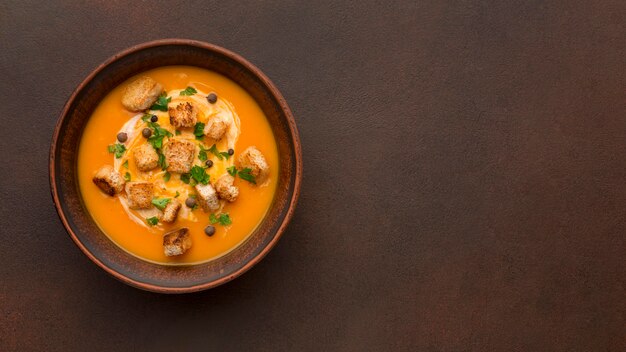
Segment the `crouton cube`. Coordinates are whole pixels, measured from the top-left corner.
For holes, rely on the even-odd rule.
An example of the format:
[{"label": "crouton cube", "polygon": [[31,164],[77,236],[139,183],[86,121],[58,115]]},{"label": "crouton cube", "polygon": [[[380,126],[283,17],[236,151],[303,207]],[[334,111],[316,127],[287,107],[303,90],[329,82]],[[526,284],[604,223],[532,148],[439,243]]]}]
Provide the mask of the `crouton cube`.
[{"label": "crouton cube", "polygon": [[133,209],[147,209],[152,206],[152,202],[154,190],[154,186],[151,182],[137,181],[135,182],[127,182],[125,187],[128,201],[128,206]]},{"label": "crouton cube", "polygon": [[167,164],[167,171],[178,173],[186,173],[190,172],[193,163],[196,146],[192,142],[182,139],[170,138],[164,147],[163,153]]},{"label": "crouton cube", "polygon": [[212,117],[207,123],[204,130],[205,135],[215,140],[220,140],[224,135],[231,124],[230,120],[225,119],[220,117]]},{"label": "crouton cube", "polygon": [[234,177],[228,174],[223,174],[215,183],[215,189],[219,197],[220,198],[228,201],[229,202],[233,202],[237,199],[239,192],[239,188],[233,185],[234,181]]},{"label": "crouton cube", "polygon": [[204,184],[197,184],[195,187],[197,194],[196,198],[199,202],[204,211],[213,211],[219,209],[219,201],[216,192],[214,188],[211,184],[202,185]]},{"label": "crouton cube", "polygon": [[179,228],[181,229],[174,230],[164,234],[163,239],[164,254],[167,256],[175,256],[184,254],[188,250],[192,247],[192,242],[191,237],[187,228]]},{"label": "crouton cube", "polygon": [[178,213],[182,207],[182,203],[173,197],[168,204],[166,206],[163,211],[163,214],[160,220],[165,223],[172,223],[176,220]]},{"label": "crouton cube", "polygon": [[142,76],[130,83],[124,91],[122,98],[122,105],[127,109],[131,111],[142,111],[147,109],[156,101],[163,90],[163,87],[157,82],[151,78],[146,76]]},{"label": "crouton cube", "polygon": [[178,104],[176,107],[171,107],[168,109],[170,120],[170,124],[177,128],[190,127],[194,127],[197,121],[197,110],[194,105],[188,102]]},{"label": "crouton cube", "polygon": [[114,196],[115,194],[119,193],[123,190],[125,182],[124,178],[110,165],[104,165],[97,171],[92,180],[102,191],[110,196]]},{"label": "crouton cube", "polygon": [[266,161],[262,153],[254,146],[250,146],[241,153],[238,159],[241,167],[244,168],[250,168],[251,170],[250,174],[254,176],[256,180],[257,184],[263,182],[269,173],[269,166]]},{"label": "crouton cube", "polygon": [[133,155],[137,168],[141,171],[149,171],[153,169],[158,166],[158,161],[159,157],[155,148],[151,145],[146,143],[140,146],[134,150]]}]

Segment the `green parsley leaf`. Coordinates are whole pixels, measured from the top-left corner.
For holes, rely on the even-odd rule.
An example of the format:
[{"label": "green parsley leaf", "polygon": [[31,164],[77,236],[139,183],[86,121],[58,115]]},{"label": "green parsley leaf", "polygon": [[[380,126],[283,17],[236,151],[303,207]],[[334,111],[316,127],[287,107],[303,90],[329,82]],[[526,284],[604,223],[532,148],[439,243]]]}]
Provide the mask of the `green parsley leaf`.
[{"label": "green parsley leaf", "polygon": [[196,165],[192,167],[191,171],[191,175],[195,181],[196,181],[205,185],[208,184],[210,178],[205,169],[202,167]]},{"label": "green parsley leaf", "polygon": [[231,225],[232,223],[232,221],[228,214],[226,213],[227,214],[222,214],[219,216],[219,220],[220,224],[224,226]]},{"label": "green parsley leaf", "polygon": [[210,223],[213,224],[219,223],[223,226],[227,226],[232,224],[232,221],[228,213],[224,213],[217,216],[214,213],[210,214],[209,219]]},{"label": "green parsley leaf", "polygon": [[205,124],[201,122],[197,122],[194,127],[194,131],[193,133],[196,137],[198,139],[202,139],[203,135],[204,137],[204,132]]},{"label": "green parsley leaf", "polygon": [[128,167],[128,160],[126,160],[122,165],[126,168],[128,169],[129,165]]},{"label": "green parsley leaf", "polygon": [[182,96],[189,96],[193,95],[197,93],[197,91],[195,88],[188,86],[185,90],[181,91],[180,94]]},{"label": "green parsley leaf", "polygon": [[159,97],[157,101],[150,108],[151,110],[168,111],[168,104],[171,100],[171,97],[166,97],[166,93],[164,91]]},{"label": "green parsley leaf", "polygon": [[156,149],[160,149],[161,147],[162,149],[164,136],[161,136],[155,135],[154,134],[148,138],[148,143],[149,143]]},{"label": "green parsley leaf", "polygon": [[207,159],[207,155],[205,150],[201,150],[198,154],[198,159],[202,161],[206,161]]},{"label": "green parsley leaf", "polygon": [[178,135],[180,135],[182,132],[178,130],[175,130],[175,134]]},{"label": "green parsley leaf", "polygon": [[166,171],[164,175],[163,176],[164,181],[167,182],[170,180],[171,176],[171,174],[170,173]]},{"label": "green parsley leaf", "polygon": [[237,175],[237,170],[235,166],[233,166],[235,165],[231,166],[226,169],[229,174],[234,177],[235,176]]},{"label": "green parsley leaf", "polygon": [[130,182],[131,180],[131,176],[129,172],[126,172],[124,175],[124,177],[125,181]]},{"label": "green parsley leaf", "polygon": [[150,120],[152,115],[150,114],[144,114],[141,118],[142,121],[148,123]]},{"label": "green parsley leaf", "polygon": [[187,173],[184,173],[180,175],[180,179],[183,183],[188,184],[190,183],[191,174]]},{"label": "green parsley leaf", "polygon": [[118,159],[121,158],[126,150],[125,146],[122,144],[116,143],[116,144],[108,146],[108,152],[110,153],[114,153],[116,158]]},{"label": "green parsley leaf", "polygon": [[231,155],[226,152],[221,152],[217,149],[216,144],[214,144],[207,150],[209,151],[217,157],[220,161],[225,159],[227,160],[229,159]]},{"label": "green parsley leaf", "polygon": [[159,126],[159,123],[147,122],[148,125],[153,131],[152,135],[148,138],[148,142],[156,149],[160,149],[163,145],[163,141],[164,137],[170,137],[174,136],[167,130]]},{"label": "green parsley leaf", "polygon": [[152,128],[155,135],[162,136],[172,137],[173,136],[171,132],[168,131],[168,130],[161,127],[160,127],[158,123],[152,123],[151,121],[150,126]]},{"label": "green parsley leaf", "polygon": [[153,226],[157,225],[159,221],[158,217],[152,217],[150,218],[146,218],[147,223],[151,226]]},{"label": "green parsley leaf", "polygon": [[166,198],[153,198],[151,202],[152,202],[152,204],[160,210],[164,210],[167,205],[171,200],[172,199]]},{"label": "green parsley leaf", "polygon": [[207,154],[208,149],[205,149],[201,144],[199,145],[200,151],[198,154],[198,159],[202,161],[206,161],[208,159]]},{"label": "green parsley leaf", "polygon": [[180,194],[177,190],[176,193],[174,197],[175,198],[179,197],[180,195]]},{"label": "green parsley leaf", "polygon": [[[159,152],[158,155],[158,163],[162,170],[164,170],[166,169],[168,165],[165,158],[164,154]],[[168,179],[169,181],[169,176]]]},{"label": "green parsley leaf", "polygon": [[240,178],[254,184],[256,184],[256,181],[254,175],[251,174],[251,171],[253,171],[249,168],[244,168],[244,169],[239,171],[239,173],[238,173]]}]

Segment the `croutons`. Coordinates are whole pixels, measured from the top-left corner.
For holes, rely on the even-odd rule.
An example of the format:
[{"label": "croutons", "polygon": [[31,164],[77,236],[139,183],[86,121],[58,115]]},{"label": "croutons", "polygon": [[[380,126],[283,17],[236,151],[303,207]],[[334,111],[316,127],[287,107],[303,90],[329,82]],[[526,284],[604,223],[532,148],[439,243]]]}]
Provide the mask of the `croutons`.
[{"label": "croutons", "polygon": [[104,165],[97,171],[92,180],[100,189],[110,196],[114,196],[115,194],[119,193],[123,190],[125,182],[123,178],[112,166],[108,165]]},{"label": "croutons", "polygon": [[181,202],[174,198],[172,198],[168,204],[166,206],[163,211],[163,214],[160,220],[165,223],[172,223],[176,220],[178,213],[180,210],[182,206]]},{"label": "croutons", "polygon": [[237,198],[239,193],[238,187],[234,186],[233,187],[234,177],[228,174],[223,174],[215,183],[215,189],[220,199],[228,200],[226,201],[230,202],[234,202]]},{"label": "croutons", "polygon": [[140,146],[134,150],[133,155],[137,168],[141,171],[148,171],[153,169],[158,166],[158,161],[159,157],[156,151],[152,145],[146,143]]},{"label": "croutons", "polygon": [[197,110],[194,105],[188,102],[178,104],[175,108],[170,107],[168,110],[170,119],[170,124],[177,128],[190,127],[194,127],[197,121]]},{"label": "croutons", "polygon": [[204,211],[211,211],[219,209],[219,202],[216,191],[210,183],[205,185],[201,184],[197,184],[195,187],[197,194],[196,198],[199,202]]},{"label": "croutons", "polygon": [[269,173],[269,166],[266,161],[262,153],[254,146],[250,146],[241,153],[238,159],[241,167],[244,168],[250,168],[251,170],[250,174],[251,174],[255,177],[257,184],[263,182]]},{"label": "croutons", "polygon": [[196,148],[193,142],[181,139],[170,138],[164,148],[163,152],[167,165],[167,171],[178,173],[187,173],[191,170],[194,158]]},{"label": "croutons", "polygon": [[186,251],[192,247],[192,241],[189,232],[188,228],[179,228],[181,229],[174,230],[164,234],[163,239],[164,254],[167,256],[175,256],[184,254]]},{"label": "croutons", "polygon": [[204,129],[205,135],[215,140],[218,140],[222,138],[230,126],[230,121],[226,119],[219,117],[212,117],[207,123]]},{"label": "croutons", "polygon": [[127,182],[125,188],[127,196],[128,202],[128,206],[133,209],[146,209],[152,206],[152,202],[154,190],[154,186],[151,182],[137,181],[135,182]]},{"label": "croutons", "polygon": [[151,78],[146,76],[142,76],[129,84],[124,91],[122,98],[122,105],[127,109],[131,111],[140,111],[148,109],[158,98],[164,88],[157,82]]}]

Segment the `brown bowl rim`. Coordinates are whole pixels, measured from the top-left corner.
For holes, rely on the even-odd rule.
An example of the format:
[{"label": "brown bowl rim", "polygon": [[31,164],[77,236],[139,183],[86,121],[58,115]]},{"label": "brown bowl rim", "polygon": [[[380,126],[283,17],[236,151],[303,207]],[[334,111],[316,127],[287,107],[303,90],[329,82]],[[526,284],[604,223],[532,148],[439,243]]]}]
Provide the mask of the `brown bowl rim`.
[{"label": "brown bowl rim", "polygon": [[[301,145],[299,135],[292,112],[283,96],[269,78],[259,69],[241,56],[225,48],[205,42],[188,39],[171,38],[151,41],[135,45],[120,51],[96,67],[76,88],[66,102],[55,125],[50,148],[49,161],[49,173],[51,192],[56,210],[66,230],[74,242],[87,257],[106,272],[121,281],[131,286],[144,290],[161,293],[186,293],[206,290],[221,285],[238,277],[250,269],[266,256],[279,240],[293,216],[300,192],[303,171]],[[226,276],[201,284],[185,287],[174,287],[160,286],[135,280],[107,266],[85,247],[69,224],[59,200],[55,168],[55,156],[60,130],[72,104],[80,91],[99,73],[106,67],[124,57],[146,49],[167,45],[192,46],[216,52],[237,62],[257,76],[277,100],[287,119],[291,134],[295,157],[295,166],[294,188],[287,212],[271,241],[255,256],[234,272]]]}]

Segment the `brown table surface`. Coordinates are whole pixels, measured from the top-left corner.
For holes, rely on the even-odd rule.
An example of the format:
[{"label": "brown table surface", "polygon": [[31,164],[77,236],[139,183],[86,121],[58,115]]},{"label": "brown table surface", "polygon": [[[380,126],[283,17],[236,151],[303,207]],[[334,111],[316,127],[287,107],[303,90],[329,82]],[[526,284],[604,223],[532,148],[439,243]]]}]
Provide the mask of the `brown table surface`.
[{"label": "brown table surface", "polygon": [[[0,225],[0,351],[176,351],[626,351],[626,158],[625,1],[374,1],[152,2],[136,1],[91,1],[89,6],[70,1],[5,1],[0,4],[0,157]],[[305,174],[296,215],[277,247],[257,266],[234,282],[202,293],[171,296],[143,292],[120,283],[92,264],[71,241],[58,219],[50,197],[47,170],[49,141],[59,112],[72,90],[94,67],[123,48],[168,36],[208,41],[240,53],[264,71],[284,94],[296,117],[302,140]]]}]

